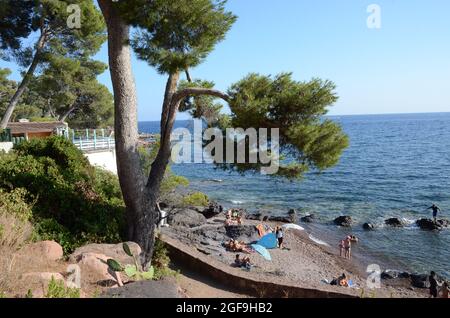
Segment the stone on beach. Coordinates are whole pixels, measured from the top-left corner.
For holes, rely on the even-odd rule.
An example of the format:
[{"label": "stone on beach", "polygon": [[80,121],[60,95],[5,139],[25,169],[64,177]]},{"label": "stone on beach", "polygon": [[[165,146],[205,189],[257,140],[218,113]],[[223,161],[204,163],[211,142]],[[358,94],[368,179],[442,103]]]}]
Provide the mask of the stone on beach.
[{"label": "stone on beach", "polygon": [[170,213],[167,219],[169,224],[173,226],[182,226],[191,228],[199,226],[206,223],[207,219],[204,215],[193,209],[189,208],[181,208],[177,209]]},{"label": "stone on beach", "polygon": [[202,213],[205,218],[209,219],[214,217],[218,215],[223,212],[223,207],[217,203],[215,202],[211,202],[208,207],[203,210]]},{"label": "stone on beach", "polygon": [[313,214],[309,214],[311,215],[307,215],[302,217],[301,218],[300,220],[305,223],[312,223],[314,221],[315,217],[315,215]]},{"label": "stone on beach", "polygon": [[346,227],[350,227],[352,224],[352,218],[349,216],[340,216],[334,220],[334,223],[339,226]]},{"label": "stone on beach", "polygon": [[255,226],[253,225],[230,225],[232,226],[227,226],[225,227],[226,233],[228,237],[233,239],[247,242],[251,242],[256,241],[259,239],[259,235],[257,230]]}]

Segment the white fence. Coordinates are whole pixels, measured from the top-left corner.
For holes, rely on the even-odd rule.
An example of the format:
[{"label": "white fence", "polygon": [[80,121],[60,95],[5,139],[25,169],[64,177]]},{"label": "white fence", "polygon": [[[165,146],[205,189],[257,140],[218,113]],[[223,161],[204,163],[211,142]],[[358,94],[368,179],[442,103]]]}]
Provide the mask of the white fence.
[{"label": "white fence", "polygon": [[73,130],[70,132],[68,137],[72,140],[73,144],[78,148],[83,151],[108,150],[115,149],[115,140],[113,135],[110,131],[109,133],[103,129],[97,130],[95,129],[91,130],[87,129],[78,131]]}]

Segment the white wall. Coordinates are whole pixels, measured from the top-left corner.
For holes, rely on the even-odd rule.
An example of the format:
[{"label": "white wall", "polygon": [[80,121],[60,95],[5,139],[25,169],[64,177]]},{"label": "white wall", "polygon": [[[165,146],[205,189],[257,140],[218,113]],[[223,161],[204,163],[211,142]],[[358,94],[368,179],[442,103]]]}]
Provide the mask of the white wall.
[{"label": "white wall", "polygon": [[0,142],[0,152],[5,151],[7,154],[13,147],[13,143],[11,142]]},{"label": "white wall", "polygon": [[98,166],[103,168],[117,175],[117,168],[115,150],[103,150],[105,151],[101,151],[89,153],[85,153],[85,155],[88,159],[91,165]]}]

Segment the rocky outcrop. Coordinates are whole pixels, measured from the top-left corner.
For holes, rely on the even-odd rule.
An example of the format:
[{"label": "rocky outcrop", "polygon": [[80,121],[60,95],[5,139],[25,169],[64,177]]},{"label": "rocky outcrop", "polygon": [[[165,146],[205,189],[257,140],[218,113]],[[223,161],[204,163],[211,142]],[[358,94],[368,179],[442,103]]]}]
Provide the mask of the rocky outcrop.
[{"label": "rocky outcrop", "polygon": [[246,242],[251,242],[256,241],[259,239],[259,235],[257,230],[255,226],[251,225],[233,225],[229,226],[225,226],[226,234],[229,238]]},{"label": "rocky outcrop", "polygon": [[429,288],[430,286],[430,285],[427,274],[411,274],[411,284],[413,287],[422,288]]},{"label": "rocky outcrop", "polygon": [[246,219],[251,220],[253,220],[262,221],[263,219],[266,215],[258,212],[259,213],[248,214],[246,215]]},{"label": "rocky outcrop", "polygon": [[385,220],[385,224],[394,227],[403,227],[405,224],[398,218],[390,218]]},{"label": "rocky outcrop", "polygon": [[400,278],[401,279],[406,279],[411,277],[410,273],[406,272],[399,271],[395,270],[386,270],[381,273],[381,279],[396,279]]},{"label": "rocky outcrop", "polygon": [[304,216],[300,218],[301,221],[305,223],[311,223],[315,220],[315,216],[314,214],[310,214],[305,216]]},{"label": "rocky outcrop", "polygon": [[203,210],[202,213],[205,218],[209,219],[215,217],[221,213],[223,212],[223,207],[217,203],[215,202],[211,202],[208,207]]},{"label": "rocky outcrop", "polygon": [[30,244],[25,246],[21,249],[20,253],[24,255],[28,254],[31,255],[39,255],[39,257],[48,261],[55,261],[60,260],[63,256],[63,250],[61,246],[57,243],[53,241],[42,241]]},{"label": "rocky outcrop", "polygon": [[431,231],[435,230],[439,231],[450,226],[450,222],[447,220],[437,220],[435,223],[434,220],[428,219],[421,219],[416,221],[416,225],[422,229],[425,230],[431,230]]},{"label": "rocky outcrop", "polygon": [[334,220],[334,223],[339,226],[346,227],[350,227],[352,224],[352,218],[349,216],[340,216]]},{"label": "rocky outcrop", "polygon": [[193,209],[189,208],[182,209],[177,209],[170,213],[167,219],[168,223],[173,226],[182,226],[191,228],[199,226],[206,223],[206,217],[201,213]]},{"label": "rocky outcrop", "polygon": [[374,225],[370,223],[364,223],[363,225],[363,229],[368,231],[373,230],[375,229]]},{"label": "rocky outcrop", "polygon": [[[124,264],[133,264],[134,262],[133,258],[129,256],[124,252],[123,247],[123,243],[119,243],[117,244],[89,244],[76,249],[70,256],[69,259],[72,262],[78,262],[80,255],[88,253],[99,254],[107,256],[108,258],[112,258]],[[141,253],[141,249],[137,243],[131,242],[126,242],[134,255],[138,255]]]}]

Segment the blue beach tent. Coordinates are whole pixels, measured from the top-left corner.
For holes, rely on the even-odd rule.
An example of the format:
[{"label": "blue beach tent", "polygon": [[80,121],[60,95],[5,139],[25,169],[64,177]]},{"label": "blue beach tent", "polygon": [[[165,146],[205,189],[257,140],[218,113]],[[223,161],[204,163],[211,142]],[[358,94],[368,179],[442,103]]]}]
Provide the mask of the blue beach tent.
[{"label": "blue beach tent", "polygon": [[257,243],[259,245],[264,247],[268,249],[273,249],[277,248],[277,239],[275,233],[269,233],[262,237]]}]

